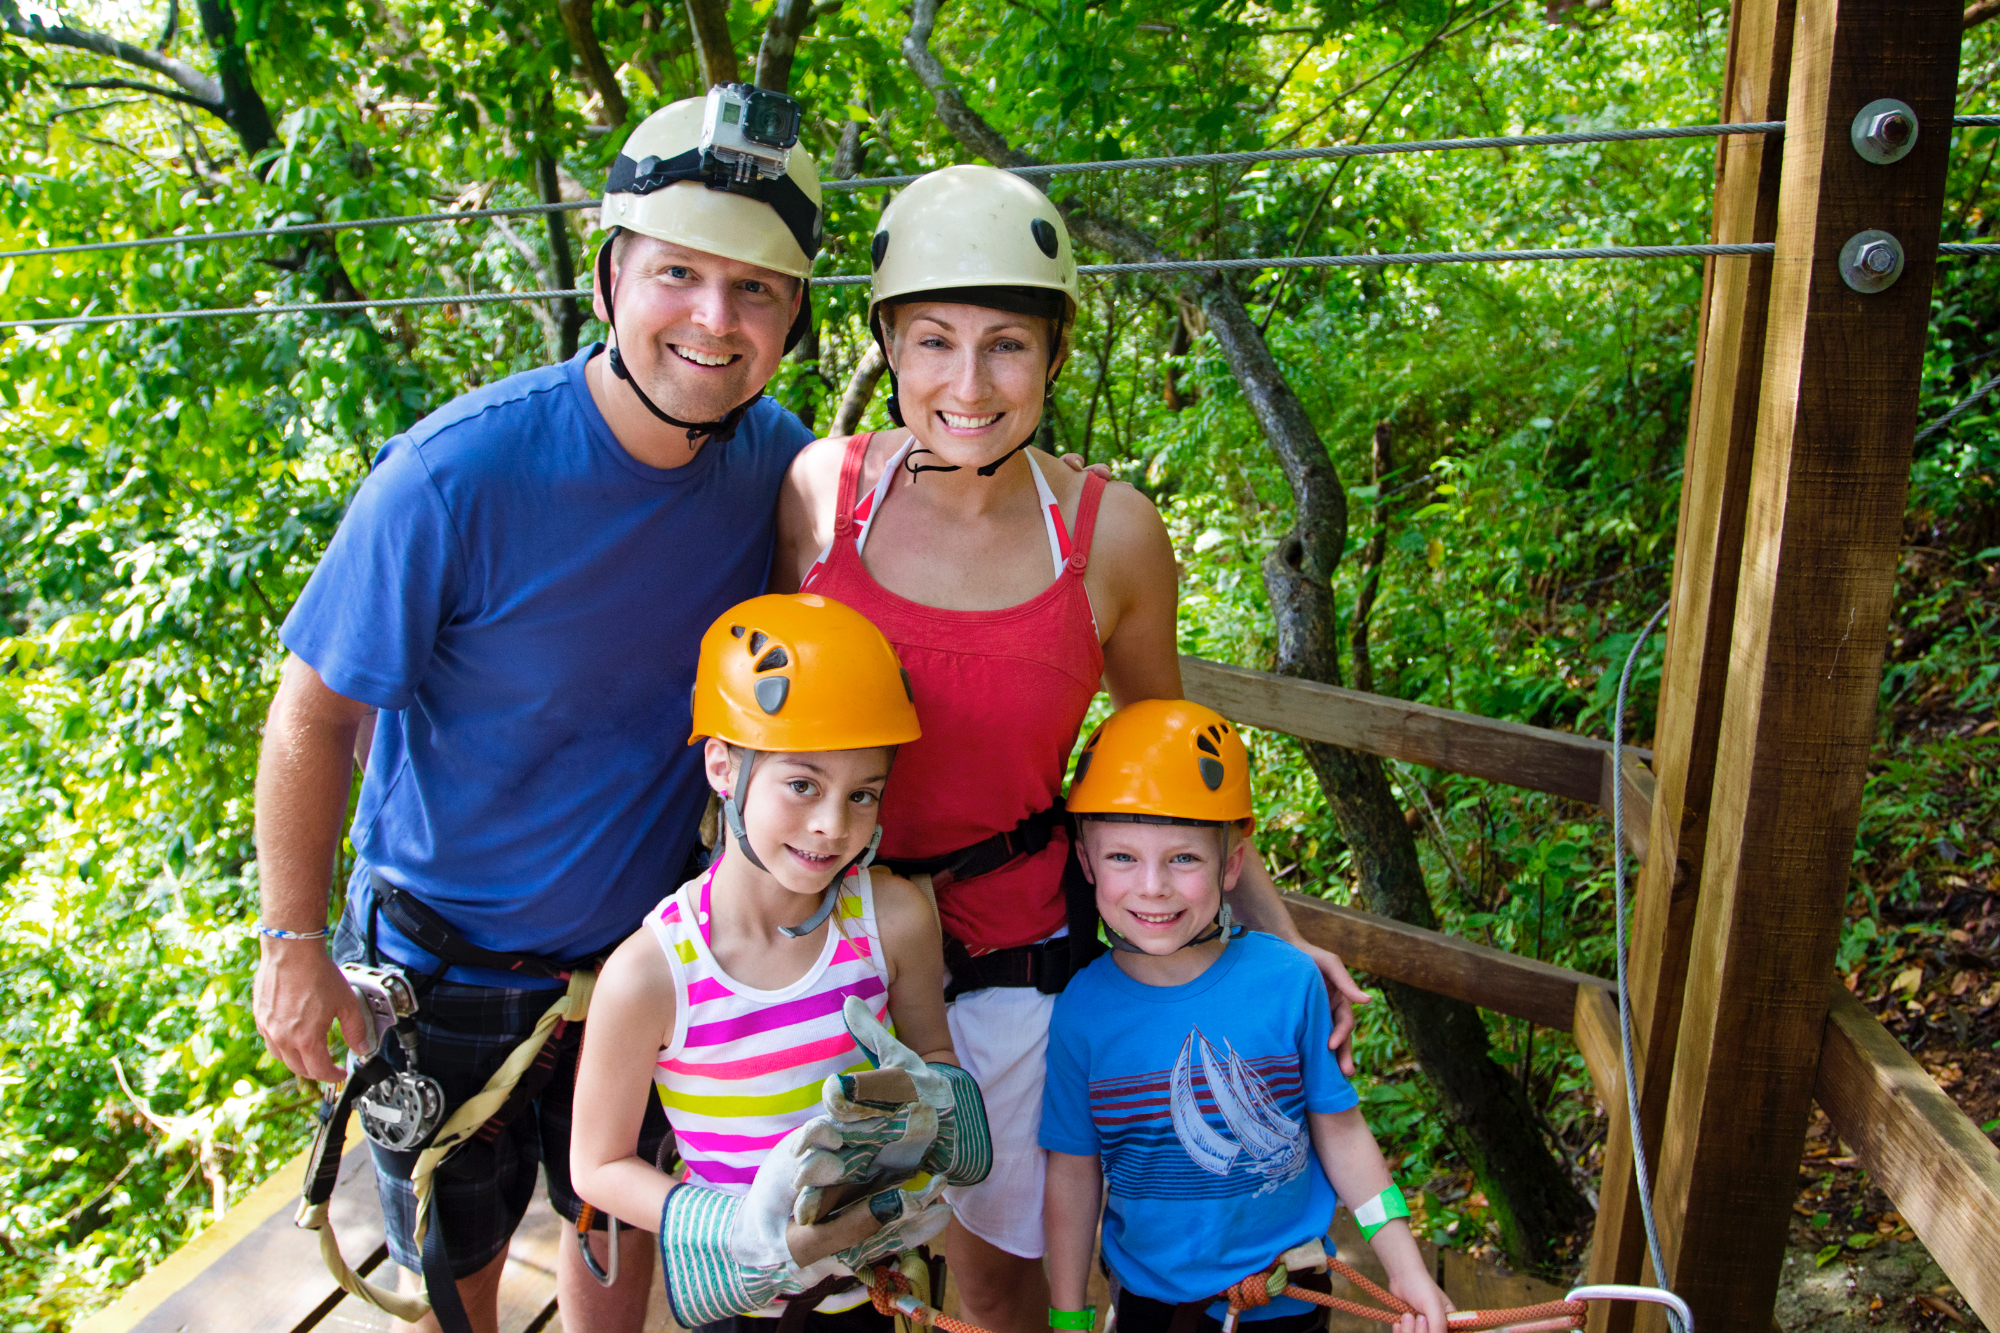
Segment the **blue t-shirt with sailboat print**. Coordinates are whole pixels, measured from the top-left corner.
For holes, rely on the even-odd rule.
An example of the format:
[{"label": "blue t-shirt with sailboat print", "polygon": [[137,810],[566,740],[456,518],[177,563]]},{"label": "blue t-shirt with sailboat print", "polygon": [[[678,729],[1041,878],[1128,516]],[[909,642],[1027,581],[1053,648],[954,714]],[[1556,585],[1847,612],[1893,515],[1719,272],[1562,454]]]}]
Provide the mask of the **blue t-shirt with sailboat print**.
[{"label": "blue t-shirt with sailboat print", "polygon": [[[1283,1250],[1327,1233],[1337,1200],[1311,1148],[1307,1114],[1346,1111],[1359,1101],[1327,1047],[1331,1021],[1326,985],[1311,959],[1273,936],[1246,931],[1197,979],[1175,987],[1148,986],[1129,977],[1105,954],[1072,980],[1056,1002],[1048,1047],[1048,1071],[1039,1141],[1044,1150],[1100,1158],[1109,1188],[1101,1238],[1106,1261],[1124,1287],[1155,1300],[1177,1303],[1211,1296],[1271,1263]],[[1305,1303],[1284,1297],[1241,1316],[1252,1321],[1305,1311]]]}]

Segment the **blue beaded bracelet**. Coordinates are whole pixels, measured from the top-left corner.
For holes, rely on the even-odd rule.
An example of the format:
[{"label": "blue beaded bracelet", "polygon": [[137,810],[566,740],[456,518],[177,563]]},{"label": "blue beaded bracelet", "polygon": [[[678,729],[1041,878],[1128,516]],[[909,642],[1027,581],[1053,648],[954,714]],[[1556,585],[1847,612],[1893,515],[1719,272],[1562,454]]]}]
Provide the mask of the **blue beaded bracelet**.
[{"label": "blue beaded bracelet", "polygon": [[264,937],[281,940],[318,940],[328,938],[329,930],[323,927],[317,931],[299,932],[270,927],[259,923],[255,928],[258,934]]}]

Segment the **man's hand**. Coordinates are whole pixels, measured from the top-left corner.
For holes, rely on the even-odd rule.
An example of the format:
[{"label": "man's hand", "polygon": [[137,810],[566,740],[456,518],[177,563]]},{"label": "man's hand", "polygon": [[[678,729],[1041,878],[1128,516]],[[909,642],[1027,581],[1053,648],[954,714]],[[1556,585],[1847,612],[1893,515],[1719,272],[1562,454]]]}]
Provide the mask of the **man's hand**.
[{"label": "man's hand", "polygon": [[365,1021],[356,995],[318,941],[265,939],[255,979],[253,1009],[258,1030],[270,1048],[294,1075],[322,1082],[339,1082],[345,1076],[329,1055],[327,1040],[335,1020],[339,1021],[343,1038],[351,1047],[363,1036]]},{"label": "man's hand", "polygon": [[1114,479],[1109,467],[1104,464],[1087,464],[1080,454],[1070,454],[1060,455],[1060,461],[1077,473],[1094,472],[1108,481]]},{"label": "man's hand", "polygon": [[1294,945],[1309,957],[1319,969],[1326,981],[1332,1009],[1332,1027],[1328,1045],[1335,1054],[1342,1073],[1350,1077],[1355,1073],[1352,1039],[1355,1017],[1353,1006],[1371,1002],[1373,997],[1354,982],[1339,956],[1302,940],[1296,940]]}]

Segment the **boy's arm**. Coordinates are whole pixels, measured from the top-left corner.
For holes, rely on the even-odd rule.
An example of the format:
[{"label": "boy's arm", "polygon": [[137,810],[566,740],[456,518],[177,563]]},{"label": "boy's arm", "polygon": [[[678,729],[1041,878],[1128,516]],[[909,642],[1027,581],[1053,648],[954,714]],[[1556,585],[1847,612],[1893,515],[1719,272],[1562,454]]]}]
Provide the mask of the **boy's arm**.
[{"label": "boy's arm", "polygon": [[594,991],[576,1078],[575,1106],[593,1108],[591,1114],[577,1116],[572,1131],[570,1167],[573,1187],[580,1198],[631,1226],[651,1233],[658,1228],[665,1199],[673,1184],[670,1177],[636,1155],[647,1098],[654,1096],[653,1073],[660,1049],[670,1039],[675,1019],[675,990],[670,963],[644,926],[620,946],[601,968]]},{"label": "boy's arm", "polygon": [[1046,1263],[1053,1307],[1060,1310],[1080,1310],[1086,1305],[1089,1270],[1101,1202],[1101,1167],[1098,1155],[1081,1156],[1052,1151],[1047,1156],[1044,1210]]},{"label": "boy's arm", "polygon": [[888,1004],[898,1038],[926,1062],[957,1064],[943,1001],[943,967],[940,925],[930,899],[909,880],[879,873],[874,878],[876,918],[883,945],[888,976]]},{"label": "boy's arm", "polygon": [[[1353,1209],[1371,1200],[1394,1183],[1362,1113],[1357,1107],[1336,1113],[1314,1112],[1309,1114],[1311,1138],[1322,1168],[1340,1199]],[[1407,1315],[1396,1325],[1398,1333],[1446,1333],[1446,1313],[1453,1307],[1430,1275],[1407,1219],[1397,1218],[1378,1229],[1369,1243],[1388,1274],[1390,1291],[1418,1309],[1423,1320]]]}]

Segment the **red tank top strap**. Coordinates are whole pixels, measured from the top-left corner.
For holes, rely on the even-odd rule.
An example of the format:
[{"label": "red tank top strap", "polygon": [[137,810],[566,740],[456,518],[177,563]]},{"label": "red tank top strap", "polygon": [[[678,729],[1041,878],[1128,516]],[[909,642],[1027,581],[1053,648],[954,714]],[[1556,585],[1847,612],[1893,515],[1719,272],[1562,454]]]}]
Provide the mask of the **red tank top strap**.
[{"label": "red tank top strap", "polygon": [[854,525],[853,513],[857,503],[856,494],[862,469],[873,432],[852,435],[847,442],[840,474],[835,523],[835,533],[839,536],[851,536]]},{"label": "red tank top strap", "polygon": [[1080,574],[1086,569],[1100,502],[1107,484],[1105,477],[1093,472],[1086,472],[1083,491],[1079,502],[1068,564],[1069,568]]}]

